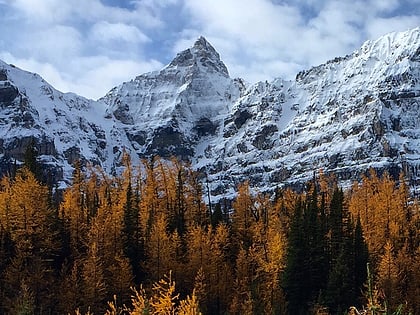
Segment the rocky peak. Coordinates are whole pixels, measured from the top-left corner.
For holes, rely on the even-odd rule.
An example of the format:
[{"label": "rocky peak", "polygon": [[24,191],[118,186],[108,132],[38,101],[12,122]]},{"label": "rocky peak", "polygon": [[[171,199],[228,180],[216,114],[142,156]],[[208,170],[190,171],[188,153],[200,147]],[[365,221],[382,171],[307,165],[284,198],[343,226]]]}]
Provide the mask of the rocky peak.
[{"label": "rocky peak", "polygon": [[[248,87],[239,79],[232,80],[218,53],[204,37],[199,37],[192,47],[178,54],[170,64],[162,70],[144,74],[113,89],[98,103],[70,94],[63,94],[55,90],[39,77],[0,62],[0,172],[10,157],[19,159],[29,136],[35,138],[47,164],[55,163],[65,179],[71,172],[71,163],[76,158],[102,165],[108,172],[118,168],[121,148],[128,149],[134,158],[147,158],[153,155],[165,157],[176,156],[190,161],[196,170],[205,172],[214,199],[234,197],[236,184],[246,179],[261,191],[270,191],[281,185],[297,186],[313,176],[313,171],[322,168],[326,173],[333,172],[348,185],[371,166],[397,175],[402,168],[414,185],[420,183],[420,27],[406,32],[388,34],[377,40],[366,42],[360,49],[344,57],[339,57],[306,71],[299,73],[295,81],[260,82]],[[106,106],[107,115],[104,119],[101,109]]]},{"label": "rocky peak", "polygon": [[218,73],[225,77],[229,77],[229,74],[226,65],[221,61],[219,53],[215,49],[205,38],[201,36],[196,41],[192,47],[183,51],[178,54],[168,66],[168,68],[178,68],[182,67],[191,68],[196,68],[207,71],[213,73]]},{"label": "rocky peak", "polygon": [[361,55],[365,59],[370,58],[374,58],[390,64],[397,62],[401,62],[404,58],[415,56],[420,46],[420,27],[416,27],[416,28],[408,30],[404,32],[395,32],[387,34],[375,40],[370,40],[365,42],[356,54],[357,55]]}]

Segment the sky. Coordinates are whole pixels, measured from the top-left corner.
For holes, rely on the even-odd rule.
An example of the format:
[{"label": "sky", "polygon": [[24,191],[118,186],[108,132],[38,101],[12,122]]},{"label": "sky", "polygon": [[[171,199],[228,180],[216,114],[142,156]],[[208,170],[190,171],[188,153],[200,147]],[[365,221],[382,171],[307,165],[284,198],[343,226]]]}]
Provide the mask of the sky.
[{"label": "sky", "polygon": [[103,96],[112,88],[141,74],[163,68],[181,51],[190,47],[199,36],[204,36],[220,54],[232,77],[241,77],[250,83],[276,78],[293,79],[298,72],[323,63],[332,58],[349,54],[360,47],[365,40],[373,40],[386,33],[405,30],[420,26],[420,0],[193,0],[0,0],[0,59],[23,69],[39,74],[57,89],[64,92],[73,92],[86,97],[96,99]]}]

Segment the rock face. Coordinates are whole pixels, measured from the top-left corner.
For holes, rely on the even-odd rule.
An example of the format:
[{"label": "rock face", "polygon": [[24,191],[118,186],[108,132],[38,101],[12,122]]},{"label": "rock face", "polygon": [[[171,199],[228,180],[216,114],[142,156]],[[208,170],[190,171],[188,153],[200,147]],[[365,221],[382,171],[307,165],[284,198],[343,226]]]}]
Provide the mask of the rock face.
[{"label": "rock face", "polygon": [[134,149],[141,156],[158,155],[164,157],[176,156],[182,159],[190,159],[195,153],[195,147],[203,136],[214,134],[222,119],[230,110],[233,104],[240,96],[245,87],[241,80],[234,80],[229,77],[228,71],[216,50],[202,37],[195,42],[193,47],[178,54],[170,64],[160,71],[140,75],[133,80],[113,89],[101,100],[108,105],[107,112],[117,120],[124,124],[123,128],[130,139],[134,139]]},{"label": "rock face", "polygon": [[420,156],[420,27],[406,32],[389,34],[375,41],[368,41],[360,49],[349,55],[299,73],[292,82],[280,79],[248,85],[242,79],[232,79],[215,49],[201,36],[191,48],[178,54],[171,63],[160,71],[143,74],[114,88],[96,103],[73,94],[64,94],[55,90],[38,76],[0,63],[0,157],[3,161],[20,160],[28,137],[35,138],[44,162],[62,170],[63,179],[69,178],[72,162],[77,158],[100,165],[110,173],[116,169],[122,150],[129,151],[134,159],[158,155],[165,157],[175,156],[188,161],[208,179],[214,199],[233,196],[237,184],[246,179],[261,190],[272,190],[281,185],[297,186],[313,176],[313,172],[321,168],[326,172],[334,172],[344,184],[348,184],[372,167],[396,175],[403,169],[414,185],[418,185]]},{"label": "rock face", "polygon": [[[118,160],[118,154],[126,146],[130,145],[130,142],[117,126],[118,122],[105,118],[105,104],[89,100],[71,93],[62,93],[56,90],[36,74],[24,71],[0,61],[0,174],[8,173],[14,165],[22,163],[27,147],[33,142],[37,149],[40,161],[44,166],[46,172],[58,182],[71,179],[73,161],[77,159],[94,164],[102,165],[109,170]],[[112,152],[112,147],[117,147],[116,152]]]},{"label": "rock face", "polygon": [[[356,179],[370,167],[388,171],[396,176],[403,169],[414,184],[418,179],[420,123],[419,101],[420,89],[420,65],[419,61],[420,29],[416,28],[408,32],[389,34],[375,41],[366,42],[359,50],[348,56],[336,59],[298,74],[293,82],[278,80],[268,83],[259,83],[250,87],[234,105],[230,114],[225,118],[223,143],[217,141],[211,142],[205,152],[211,152],[211,156],[220,162],[205,166],[210,173],[216,188],[221,191],[232,190],[231,178],[248,178],[257,186],[268,190],[285,183],[295,185],[313,176],[313,171],[321,168],[328,172],[334,172],[346,185]],[[223,170],[219,170],[217,165],[224,165]]]}]

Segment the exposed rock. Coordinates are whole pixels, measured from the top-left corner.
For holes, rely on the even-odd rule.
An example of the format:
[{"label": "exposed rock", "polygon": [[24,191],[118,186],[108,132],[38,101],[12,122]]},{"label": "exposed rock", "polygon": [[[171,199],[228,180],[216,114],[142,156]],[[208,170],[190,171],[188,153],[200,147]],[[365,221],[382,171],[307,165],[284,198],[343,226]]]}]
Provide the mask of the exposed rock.
[{"label": "exposed rock", "polygon": [[23,161],[26,151],[30,145],[35,144],[36,149],[39,155],[43,155],[56,156],[57,152],[54,145],[54,141],[52,139],[44,138],[37,138],[33,136],[25,136],[21,137],[16,137],[10,140],[6,143],[2,140],[0,143],[0,152],[11,158],[19,161]]},{"label": "exposed rock", "polygon": [[3,108],[8,107],[12,105],[14,100],[16,99],[19,94],[19,92],[15,86],[11,85],[9,81],[4,81],[0,80],[0,107]]},{"label": "exposed rock", "polygon": [[5,81],[9,78],[7,78],[7,73],[6,69],[0,69],[0,81]]},{"label": "exposed rock", "polygon": [[81,151],[80,153],[80,148],[76,147],[72,147],[63,152],[68,164],[73,165],[74,165],[75,162],[79,160],[79,161],[82,160]]},{"label": "exposed rock", "polygon": [[146,155],[150,156],[157,155],[166,158],[173,156],[177,157],[181,159],[188,160],[193,156],[194,152],[190,145],[189,141],[185,139],[182,133],[175,129],[171,126],[167,126],[156,130],[153,135],[152,140],[150,144],[147,148]]},{"label": "exposed rock", "polygon": [[210,135],[214,135],[217,128],[217,126],[209,119],[205,117],[202,117],[196,122],[194,127],[193,128],[193,129],[197,134],[200,137]]},{"label": "exposed rock", "polygon": [[252,143],[254,147],[255,147],[260,150],[265,150],[272,149],[273,147],[274,142],[270,139],[278,129],[276,125],[267,125],[263,126],[262,130],[258,132],[255,138]]},{"label": "exposed rock", "polygon": [[131,141],[136,143],[142,146],[146,144],[147,135],[146,132],[141,131],[134,133],[132,131],[130,132],[126,132],[127,138]]},{"label": "exposed rock", "polygon": [[242,110],[244,111],[237,111],[233,116],[233,121],[237,129],[241,128],[245,123],[248,119],[252,118],[252,114],[246,110]]},{"label": "exposed rock", "polygon": [[100,165],[110,173],[118,172],[122,152],[127,151],[134,160],[159,155],[166,158],[173,156],[190,161],[205,177],[215,200],[232,197],[237,184],[247,179],[262,191],[273,191],[280,186],[301,187],[321,167],[325,173],[334,173],[346,185],[362,176],[371,165],[382,171],[387,170],[395,176],[403,168],[414,186],[420,184],[420,60],[419,56],[420,28],[401,33],[389,34],[375,41],[369,41],[352,54],[332,60],[298,74],[293,82],[280,79],[248,85],[241,79],[231,79],[218,53],[204,38],[199,38],[194,46],[179,53],[169,65],[159,71],[143,74],[114,88],[98,102],[90,101],[76,95],[60,93],[35,74],[30,74],[0,62],[0,159],[9,166],[0,165],[1,170],[6,172],[15,157],[19,163],[29,138],[35,137],[45,165],[56,165],[55,174],[67,180],[71,173],[71,166],[76,159]]}]

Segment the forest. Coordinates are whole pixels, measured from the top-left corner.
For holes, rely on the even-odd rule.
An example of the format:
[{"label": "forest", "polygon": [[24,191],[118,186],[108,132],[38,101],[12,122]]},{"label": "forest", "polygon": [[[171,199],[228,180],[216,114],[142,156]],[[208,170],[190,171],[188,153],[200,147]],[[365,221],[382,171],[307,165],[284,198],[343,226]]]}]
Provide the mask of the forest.
[{"label": "forest", "polygon": [[300,193],[284,187],[269,195],[254,190],[248,182],[239,183],[236,200],[207,203],[207,188],[200,175],[184,162],[154,158],[134,166],[126,153],[123,158],[121,175],[111,176],[96,167],[82,167],[76,162],[71,184],[59,196],[56,189],[42,180],[36,159],[27,159],[24,166],[0,180],[0,314],[204,314],[420,314],[420,217],[418,200],[412,196],[403,175],[395,181],[386,172],[380,176],[372,170],[344,191],[333,176],[319,170]]}]

